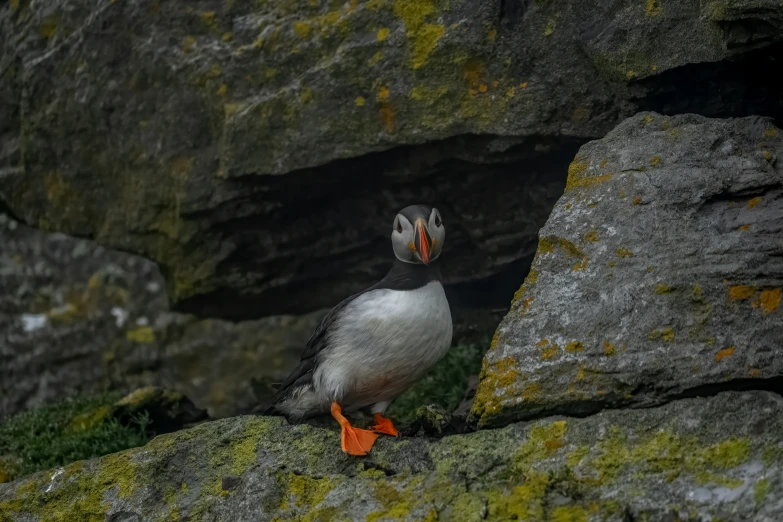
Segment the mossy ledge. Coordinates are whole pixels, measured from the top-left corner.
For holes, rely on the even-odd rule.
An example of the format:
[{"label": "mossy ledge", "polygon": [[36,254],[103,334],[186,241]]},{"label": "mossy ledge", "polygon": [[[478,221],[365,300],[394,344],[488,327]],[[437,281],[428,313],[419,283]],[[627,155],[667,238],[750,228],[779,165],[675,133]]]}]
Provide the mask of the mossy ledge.
[{"label": "mossy ledge", "polygon": [[773,513],[772,499],[780,497],[783,480],[783,406],[771,392],[729,392],[705,399],[688,399],[647,410],[607,411],[585,419],[553,418],[434,440],[424,438],[380,439],[370,457],[358,460],[341,454],[337,430],[304,425],[289,426],[282,418],[245,416],[206,423],[191,429],[158,437],[146,446],[35,475],[0,487],[0,521],[115,520],[121,513],[124,520],[174,521],[179,520],[393,520],[621,520],[625,512],[650,521],[673,511],[698,519],[717,516],[723,510],[745,515]]}]

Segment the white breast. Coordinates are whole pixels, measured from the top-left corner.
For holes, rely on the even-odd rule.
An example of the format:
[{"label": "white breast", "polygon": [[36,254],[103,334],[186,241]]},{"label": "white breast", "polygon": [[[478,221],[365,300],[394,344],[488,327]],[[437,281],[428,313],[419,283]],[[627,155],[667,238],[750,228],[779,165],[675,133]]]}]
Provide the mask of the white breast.
[{"label": "white breast", "polygon": [[332,401],[341,402],[343,406],[352,409],[362,408],[381,401],[393,399],[425,374],[448,351],[452,336],[452,321],[449,307],[442,285],[438,282],[432,282],[421,288],[407,291],[381,289],[363,294],[348,304],[331,330],[328,340],[329,349],[325,351],[314,376],[315,391]]}]

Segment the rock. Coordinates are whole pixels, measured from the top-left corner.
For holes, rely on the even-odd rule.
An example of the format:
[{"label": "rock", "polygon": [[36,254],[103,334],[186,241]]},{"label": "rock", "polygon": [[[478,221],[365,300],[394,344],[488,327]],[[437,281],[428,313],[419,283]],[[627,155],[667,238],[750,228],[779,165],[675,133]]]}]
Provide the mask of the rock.
[{"label": "rock", "polygon": [[248,318],[250,313],[298,313],[322,308],[378,280],[388,266],[388,227],[395,211],[417,199],[440,204],[449,232],[445,272],[450,283],[484,278],[533,253],[536,234],[562,189],[560,161],[586,139],[599,137],[639,108],[724,114],[779,113],[783,109],[773,75],[767,74],[781,53],[781,9],[778,0],[731,1],[715,0],[684,4],[652,0],[618,9],[615,1],[504,2],[380,0],[361,2],[227,2],[223,0],[115,2],[13,0],[0,10],[0,177],[0,202],[28,225],[98,240],[102,245],[147,256],[163,266],[169,293],[180,310],[219,317]]},{"label": "rock", "polygon": [[254,378],[280,382],[297,362],[303,347],[324,312],[317,312],[301,317],[272,317],[241,323],[207,320],[170,312],[162,276],[153,262],[128,254],[105,249],[90,241],[36,231],[0,214],[0,403],[0,417],[58,398],[107,390],[129,390],[150,385],[174,388],[217,417],[250,410],[259,399],[254,390]]},{"label": "rock", "polygon": [[783,312],[780,308],[783,283],[783,164],[783,134],[768,120],[757,117],[717,120],[691,115],[668,117],[646,112],[625,121],[603,139],[583,146],[569,170],[569,183],[541,234],[533,267],[496,334],[485,361],[472,415],[481,427],[557,413],[584,415],[610,406],[648,407],[678,398],[733,388],[782,388],[783,358],[779,347],[783,334]]},{"label": "rock", "polygon": [[136,415],[143,414],[148,417],[151,430],[156,433],[168,433],[207,419],[207,412],[196,407],[190,399],[176,391],[153,386],[148,386],[134,391],[115,403],[112,412],[112,416],[122,422]]},{"label": "rock", "polygon": [[195,428],[157,437],[147,446],[41,473],[0,486],[0,519],[5,521],[119,519],[129,521],[156,520],[327,520],[335,517],[352,520],[564,520],[579,521],[668,520],[747,520],[773,522],[783,509],[783,400],[771,392],[727,392],[714,397],[680,400],[657,408],[606,412],[580,419],[558,417],[439,439],[411,438],[403,440],[382,437],[368,459],[357,459],[340,453],[338,430],[286,424],[282,418],[239,417],[201,424]]}]

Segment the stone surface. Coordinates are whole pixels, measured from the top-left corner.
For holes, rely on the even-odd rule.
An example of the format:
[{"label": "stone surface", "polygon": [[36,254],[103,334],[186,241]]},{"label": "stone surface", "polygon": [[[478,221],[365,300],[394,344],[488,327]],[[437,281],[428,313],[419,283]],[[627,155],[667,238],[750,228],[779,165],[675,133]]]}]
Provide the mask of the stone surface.
[{"label": "stone surface", "polygon": [[170,312],[161,275],[155,264],[133,255],[105,249],[90,241],[37,231],[0,214],[0,387],[0,417],[56,398],[108,389],[128,390],[152,384],[179,390],[213,415],[222,416],[251,409],[260,397],[254,381],[281,381],[298,361],[301,350],[324,312],[317,312],[301,317],[277,316],[241,323],[207,320]]},{"label": "stone surface", "polygon": [[557,157],[568,157],[580,141],[601,136],[640,107],[731,114],[782,112],[771,58],[781,57],[781,8],[778,0],[638,1],[620,6],[615,1],[578,2],[395,0],[293,2],[52,0],[47,2],[11,0],[0,9],[0,200],[27,224],[98,240],[103,245],[143,255],[162,264],[172,299],[185,311],[241,318],[253,310],[269,314],[316,310],[377,280],[388,267],[388,228],[395,211],[417,199],[439,204],[449,230],[446,273],[451,283],[485,277],[534,252],[536,235],[563,186]]},{"label": "stone surface", "polygon": [[770,392],[728,392],[711,398],[681,400],[658,408],[604,412],[586,419],[553,418],[445,438],[379,439],[370,457],[361,460],[340,453],[338,431],[305,425],[288,426],[282,418],[237,417],[203,424],[191,429],[155,438],[148,446],[34,475],[0,487],[0,520],[11,522],[94,520],[152,521],[157,520],[231,520],[236,522],[282,520],[453,520],[618,521],[635,520],[746,520],[769,522],[776,520],[783,508],[783,400]]},{"label": "stone surface", "polygon": [[666,117],[653,113],[642,113],[626,121],[601,140],[584,145],[569,169],[569,183],[541,234],[533,267],[501,325],[486,357],[472,415],[481,427],[554,413],[586,414],[603,408],[627,405],[646,407],[676,398],[732,387],[780,387],[783,368],[783,311],[780,307],[783,276],[783,133],[763,117],[717,120],[691,115]]}]

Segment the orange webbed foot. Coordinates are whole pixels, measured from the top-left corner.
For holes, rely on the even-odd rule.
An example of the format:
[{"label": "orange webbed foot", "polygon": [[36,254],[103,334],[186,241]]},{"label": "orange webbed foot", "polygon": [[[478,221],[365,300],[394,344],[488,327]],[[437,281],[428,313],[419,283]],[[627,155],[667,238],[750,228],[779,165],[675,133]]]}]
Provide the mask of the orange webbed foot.
[{"label": "orange webbed foot", "polygon": [[389,435],[395,437],[399,436],[398,430],[394,427],[392,422],[390,419],[386,418],[380,413],[375,413],[373,417],[375,421],[375,425],[370,428],[373,432]]},{"label": "orange webbed foot", "polygon": [[341,440],[341,445],[343,452],[347,453],[354,456],[366,456],[373,446],[379,436],[371,431],[350,426],[342,427]]},{"label": "orange webbed foot", "polygon": [[354,456],[366,456],[373,446],[379,435],[371,431],[353,427],[347,419],[342,415],[340,406],[336,403],[332,403],[331,408],[332,416],[337,420],[341,427],[341,445],[342,451]]}]

